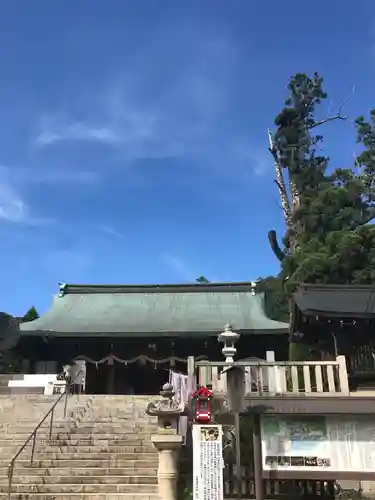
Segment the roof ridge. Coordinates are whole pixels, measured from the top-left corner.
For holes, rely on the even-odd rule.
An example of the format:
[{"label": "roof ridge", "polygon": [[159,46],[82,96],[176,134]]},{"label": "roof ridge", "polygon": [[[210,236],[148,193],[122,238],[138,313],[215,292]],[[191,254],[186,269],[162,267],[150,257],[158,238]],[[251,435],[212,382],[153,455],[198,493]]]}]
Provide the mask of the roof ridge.
[{"label": "roof ridge", "polygon": [[240,292],[255,292],[255,283],[250,281],[248,282],[231,282],[209,283],[161,284],[73,284],[59,283],[60,290],[59,297],[69,294],[83,294],[108,293],[112,294],[117,293],[161,293],[166,292],[173,293],[196,292],[194,293],[207,292],[233,292],[234,290]]}]

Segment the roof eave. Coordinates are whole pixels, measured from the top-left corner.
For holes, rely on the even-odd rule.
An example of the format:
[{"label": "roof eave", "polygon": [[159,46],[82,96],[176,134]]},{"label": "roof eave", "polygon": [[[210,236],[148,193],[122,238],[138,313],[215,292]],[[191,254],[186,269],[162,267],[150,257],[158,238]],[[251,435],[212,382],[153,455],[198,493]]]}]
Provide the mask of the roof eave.
[{"label": "roof eave", "polygon": [[303,315],[311,317],[333,318],[348,319],[375,319],[374,313],[354,312],[349,312],[351,313],[340,311],[324,311],[308,309],[303,309],[299,308],[299,309]]},{"label": "roof eave", "polygon": [[[159,337],[187,337],[191,336],[204,337],[217,337],[221,333],[217,330],[199,331],[177,331],[139,332],[113,332],[109,331],[101,332],[85,332],[65,331],[65,332],[41,329],[39,330],[21,330],[21,337],[35,336],[58,337],[83,337],[87,338],[92,337],[103,337],[107,336],[136,338],[137,337],[141,338],[158,336]],[[284,335],[289,334],[289,327],[285,328],[269,329],[257,329],[235,330],[241,335]]]}]

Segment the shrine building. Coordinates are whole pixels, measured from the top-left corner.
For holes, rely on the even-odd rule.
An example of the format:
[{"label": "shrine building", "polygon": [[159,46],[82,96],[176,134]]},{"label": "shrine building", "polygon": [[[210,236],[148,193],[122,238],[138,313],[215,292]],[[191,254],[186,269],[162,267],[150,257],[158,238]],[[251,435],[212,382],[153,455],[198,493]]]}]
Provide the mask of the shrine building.
[{"label": "shrine building", "polygon": [[292,298],[291,304],[292,308],[290,331],[293,340],[311,346],[317,346],[321,359],[334,359],[339,355],[345,355],[349,379],[349,383],[352,390],[366,390],[375,388],[375,342],[373,333],[375,325],[375,288],[371,285],[301,284]]},{"label": "shrine building", "polygon": [[171,369],[186,373],[188,356],[215,361],[222,360],[221,346],[218,342],[218,334],[222,332],[226,324],[230,324],[233,330],[241,334],[237,347],[237,358],[257,357],[265,359],[266,351],[273,350],[277,360],[287,360],[289,325],[269,319],[265,314],[264,303],[264,294],[257,294],[255,288],[256,284],[252,282],[164,285],[80,285],[62,284],[49,310],[37,320],[21,324],[17,344],[11,349],[22,359],[22,373],[59,373],[64,365],[80,360],[86,362],[86,392],[94,394],[156,394],[167,380]]}]

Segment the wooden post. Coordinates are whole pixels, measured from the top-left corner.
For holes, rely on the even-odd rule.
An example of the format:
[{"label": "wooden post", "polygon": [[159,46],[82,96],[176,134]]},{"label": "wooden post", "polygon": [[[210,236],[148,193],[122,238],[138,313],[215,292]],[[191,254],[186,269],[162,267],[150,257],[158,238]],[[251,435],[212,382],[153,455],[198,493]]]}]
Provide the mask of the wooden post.
[{"label": "wooden post", "polygon": [[237,497],[242,499],[242,484],[241,461],[241,446],[240,441],[241,443],[240,436],[240,416],[237,410],[234,415],[235,433],[236,438],[235,442],[236,448],[236,469]]},{"label": "wooden post", "polygon": [[188,382],[188,389],[189,397],[196,389],[196,384],[195,367],[194,356],[188,356],[187,361]]},{"label": "wooden post", "polygon": [[263,487],[263,478],[262,471],[263,467],[262,462],[262,446],[261,439],[260,416],[258,415],[254,415],[253,424],[253,451],[254,471],[255,493],[255,500],[264,500]]},{"label": "wooden post", "polygon": [[110,359],[107,365],[107,394],[114,394],[115,392],[115,370],[114,361]]},{"label": "wooden post", "polygon": [[338,363],[339,369],[338,367],[339,376],[340,392],[344,395],[350,395],[350,394],[347,369],[346,363],[346,359],[344,355],[339,355],[336,359]]},{"label": "wooden post", "polygon": [[[276,366],[268,366],[267,368],[268,390],[269,393],[273,394],[277,393],[276,380],[276,371],[275,373]],[[266,351],[266,361],[269,362],[275,363],[275,352],[273,351]]]}]

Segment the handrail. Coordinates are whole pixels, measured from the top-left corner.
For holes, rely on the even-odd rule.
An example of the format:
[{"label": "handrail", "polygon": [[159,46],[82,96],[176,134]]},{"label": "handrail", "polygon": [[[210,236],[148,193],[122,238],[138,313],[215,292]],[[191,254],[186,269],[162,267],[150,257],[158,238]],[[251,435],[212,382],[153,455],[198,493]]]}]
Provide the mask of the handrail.
[{"label": "handrail", "polygon": [[214,362],[206,361],[199,361],[195,362],[195,366],[200,367],[198,366],[208,367],[210,366],[219,367],[252,367],[262,366],[267,367],[282,367],[305,366],[332,366],[339,365],[339,361],[336,359],[329,361],[264,361],[262,360],[258,361],[253,360],[245,361],[247,360],[230,362],[212,361]]},{"label": "handrail", "polygon": [[244,390],[246,397],[261,396],[302,394],[314,397],[331,395],[344,396],[350,396],[348,376],[345,356],[339,354],[335,360],[327,361],[267,361],[250,359],[232,362],[220,361],[203,361],[195,362],[193,357],[189,360],[188,369],[189,385],[194,388],[197,380],[200,385],[211,386],[214,393],[226,393],[228,389],[228,368],[239,368],[243,373]]},{"label": "handrail", "polygon": [[16,454],[12,458],[8,467],[8,500],[12,499],[11,498],[12,478],[13,480],[14,466],[15,462],[20,455],[24,450],[31,440],[33,439],[31,455],[30,461],[30,465],[32,465],[35,451],[36,439],[37,433],[42,425],[50,415],[51,417],[49,428],[49,435],[48,439],[51,439],[52,434],[54,411],[57,405],[62,399],[65,395],[64,414],[64,418],[66,417],[68,396],[70,392],[70,389],[75,383],[79,377],[84,371],[80,370],[74,379],[74,380],[65,386],[65,392],[61,393],[57,400],[53,404],[52,406],[45,415],[25,441],[23,445],[19,449]]}]

